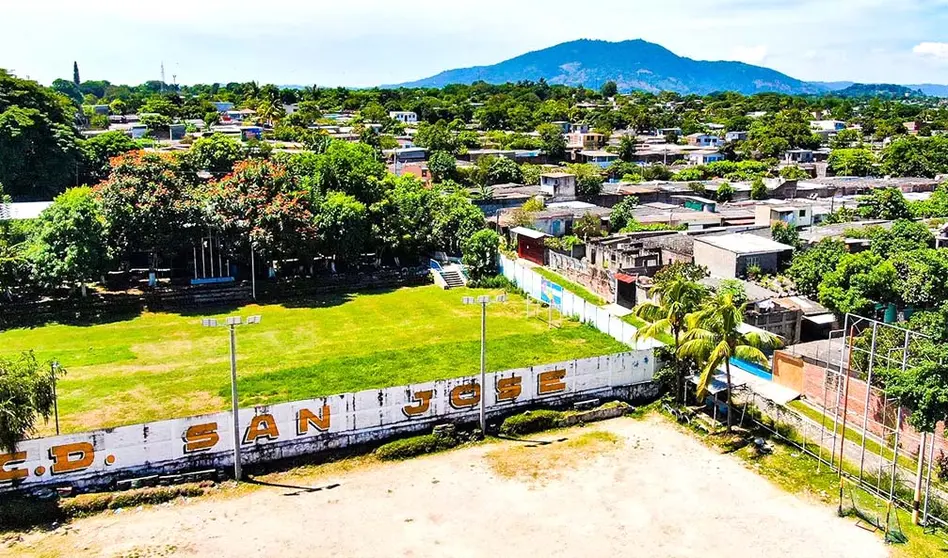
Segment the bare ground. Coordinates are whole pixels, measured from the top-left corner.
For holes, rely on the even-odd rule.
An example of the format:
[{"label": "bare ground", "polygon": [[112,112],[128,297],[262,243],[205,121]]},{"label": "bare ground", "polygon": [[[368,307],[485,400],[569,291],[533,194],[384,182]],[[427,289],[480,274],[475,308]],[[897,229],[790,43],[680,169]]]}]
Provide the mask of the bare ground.
[{"label": "bare ground", "polygon": [[[536,437],[556,442],[533,447],[514,441],[486,444],[399,463],[381,464],[369,459],[269,476],[263,480],[280,485],[223,492],[224,496],[84,518],[56,531],[27,533],[15,545],[0,549],[0,555],[33,556],[423,556],[489,556],[800,557],[871,558],[889,556],[880,538],[835,515],[832,509],[788,494],[745,468],[737,458],[716,453],[656,417],[644,420],[618,419],[582,429],[573,429]],[[305,491],[295,487],[325,487],[318,491]]]}]

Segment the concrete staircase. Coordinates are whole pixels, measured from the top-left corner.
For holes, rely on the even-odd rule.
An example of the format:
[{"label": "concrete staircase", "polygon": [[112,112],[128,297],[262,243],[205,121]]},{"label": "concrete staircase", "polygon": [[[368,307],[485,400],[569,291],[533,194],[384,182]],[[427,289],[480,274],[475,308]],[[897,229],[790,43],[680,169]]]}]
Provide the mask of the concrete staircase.
[{"label": "concrete staircase", "polygon": [[467,279],[458,265],[452,264],[453,265],[431,267],[431,271],[435,284],[446,290],[453,288],[464,287],[467,283]]},{"label": "concrete staircase", "polygon": [[452,288],[463,287],[465,283],[462,276],[459,271],[453,270],[445,270],[441,272],[441,273],[446,285],[448,289]]}]

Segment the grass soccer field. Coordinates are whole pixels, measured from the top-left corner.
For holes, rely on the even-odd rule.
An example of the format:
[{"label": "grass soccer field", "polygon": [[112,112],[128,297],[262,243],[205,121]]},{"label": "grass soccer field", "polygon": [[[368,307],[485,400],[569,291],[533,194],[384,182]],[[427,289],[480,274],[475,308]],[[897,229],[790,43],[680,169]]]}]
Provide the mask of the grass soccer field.
[{"label": "grass soccer field", "polygon": [[[262,315],[262,324],[238,327],[237,344],[240,399],[242,407],[475,374],[479,370],[480,306],[462,306],[461,297],[489,293],[467,289],[441,290],[433,285],[350,295],[328,295],[304,305],[249,305],[230,313],[207,317]],[[147,313],[130,320],[91,326],[54,325],[0,332],[0,358],[33,349],[41,360],[57,358],[68,373],[59,381],[60,421],[64,433],[213,412],[229,408],[230,387],[228,334],[226,328],[202,328],[201,316],[170,313]],[[488,371],[493,371],[619,352],[629,348],[588,326],[564,320],[552,330],[542,318],[527,318],[525,300],[513,295],[507,303],[488,306]],[[45,436],[53,432],[52,423],[41,430]]]}]

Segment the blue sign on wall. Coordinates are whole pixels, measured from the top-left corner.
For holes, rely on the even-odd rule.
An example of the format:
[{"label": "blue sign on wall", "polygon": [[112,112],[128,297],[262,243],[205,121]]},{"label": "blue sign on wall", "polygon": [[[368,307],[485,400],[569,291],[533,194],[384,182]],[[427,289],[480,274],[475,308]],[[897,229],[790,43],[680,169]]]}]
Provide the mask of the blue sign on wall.
[{"label": "blue sign on wall", "polygon": [[541,283],[541,288],[540,297],[541,301],[557,308],[562,308],[563,289],[564,288],[545,279],[543,279]]}]

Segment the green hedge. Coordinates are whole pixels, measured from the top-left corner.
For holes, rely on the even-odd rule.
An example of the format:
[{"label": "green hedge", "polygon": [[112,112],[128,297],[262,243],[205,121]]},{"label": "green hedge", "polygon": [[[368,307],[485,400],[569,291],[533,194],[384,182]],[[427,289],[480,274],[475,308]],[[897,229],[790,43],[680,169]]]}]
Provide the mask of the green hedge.
[{"label": "green hedge", "polygon": [[515,436],[547,430],[561,426],[564,418],[564,413],[558,411],[548,410],[535,410],[512,416],[506,419],[501,426],[500,432],[502,435]]},{"label": "green hedge", "polygon": [[455,438],[433,434],[428,434],[393,441],[385,444],[376,449],[376,455],[383,460],[399,460],[449,449],[459,444]]},{"label": "green hedge", "polygon": [[195,497],[205,494],[205,488],[198,484],[184,484],[172,486],[163,486],[111,493],[91,493],[63,499],[52,498],[44,500],[22,497],[11,497],[0,501],[0,530],[31,527],[91,514],[111,509],[129,508],[147,504],[157,504],[183,497]]}]

